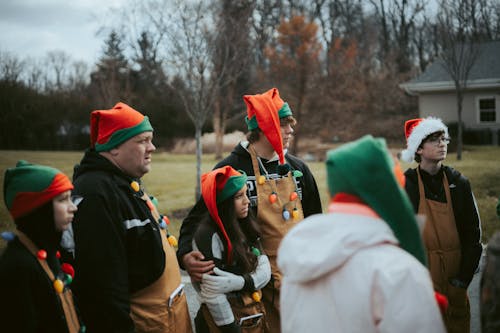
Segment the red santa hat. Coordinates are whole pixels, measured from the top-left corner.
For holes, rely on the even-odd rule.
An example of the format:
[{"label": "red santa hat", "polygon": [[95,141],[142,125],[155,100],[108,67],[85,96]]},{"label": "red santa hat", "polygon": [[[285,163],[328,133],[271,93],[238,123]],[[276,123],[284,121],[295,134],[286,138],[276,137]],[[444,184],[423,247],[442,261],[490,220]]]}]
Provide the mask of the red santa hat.
[{"label": "red santa hat", "polygon": [[247,106],[247,116],[246,120],[249,131],[258,127],[264,134],[273,147],[279,158],[279,163],[284,166],[285,162],[284,153],[280,125],[280,118],[284,118],[292,115],[290,107],[281,99],[277,88],[272,88],[264,93],[253,95],[245,95],[243,98]]},{"label": "red santa hat", "polygon": [[422,118],[411,119],[405,122],[405,135],[407,142],[407,148],[401,152],[401,159],[406,162],[413,162],[415,154],[424,139],[428,136],[434,133],[443,131],[446,136],[448,136],[448,130],[447,126],[443,123],[441,119],[432,117]]}]

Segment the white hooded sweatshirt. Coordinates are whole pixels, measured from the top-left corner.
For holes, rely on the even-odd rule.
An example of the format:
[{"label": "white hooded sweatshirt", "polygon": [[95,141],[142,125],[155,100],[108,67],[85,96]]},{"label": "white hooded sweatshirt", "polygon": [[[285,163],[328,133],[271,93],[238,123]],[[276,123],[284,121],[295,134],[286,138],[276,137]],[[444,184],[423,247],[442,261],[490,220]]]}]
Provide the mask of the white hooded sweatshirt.
[{"label": "white hooded sweatshirt", "polygon": [[311,216],[292,229],[283,240],[279,249],[277,263],[283,275],[281,291],[281,318],[282,332],[318,333],[327,332],[356,333],[384,332],[405,333],[417,332],[426,333],[444,333],[445,329],[441,317],[434,295],[431,279],[427,269],[410,254],[398,247],[398,242],[389,226],[378,217],[347,213],[330,213]]}]

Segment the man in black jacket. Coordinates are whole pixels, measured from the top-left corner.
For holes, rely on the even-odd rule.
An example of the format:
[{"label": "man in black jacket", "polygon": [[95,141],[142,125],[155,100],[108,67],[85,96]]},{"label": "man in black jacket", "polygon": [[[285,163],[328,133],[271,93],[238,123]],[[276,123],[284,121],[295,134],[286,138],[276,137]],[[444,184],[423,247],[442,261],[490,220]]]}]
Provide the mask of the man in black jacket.
[{"label": "man in black jacket", "polygon": [[[247,116],[246,120],[249,131],[246,141],[239,143],[230,155],[218,163],[215,168],[230,165],[235,169],[244,171],[247,175],[248,196],[253,213],[257,216],[262,233],[262,240],[265,252],[270,258],[273,276],[268,288],[269,292],[264,291],[264,302],[271,331],[279,333],[279,290],[281,275],[275,266],[276,254],[279,243],[286,232],[305,217],[322,212],[320,197],[314,177],[304,162],[286,152],[293,133],[293,127],[296,122],[288,105],[280,98],[278,89],[274,88],[262,94],[243,96],[247,107]],[[200,281],[204,273],[211,273],[213,262],[204,260],[200,252],[192,251],[192,238],[202,216],[208,212],[203,200],[199,200],[182,223],[177,256],[180,263],[195,281]]]},{"label": "man in black jacket", "polygon": [[448,129],[440,119],[430,117],[408,120],[405,124],[405,133],[407,141],[407,148],[401,154],[402,159],[407,162],[417,161],[418,165],[416,169],[409,169],[405,172],[406,180],[405,188],[417,213],[425,216],[426,220],[423,235],[424,242],[427,250],[428,263],[435,289],[448,297],[449,307],[444,319],[449,332],[469,332],[470,322],[470,312],[467,294],[467,288],[471,281],[480,259],[482,248],[480,241],[481,233],[479,215],[474,197],[468,179],[452,168],[441,163],[447,156],[447,146],[449,142]]},{"label": "man in black jacket", "polygon": [[175,297],[182,288],[179,268],[173,246],[169,242],[164,217],[159,214],[152,200],[144,191],[140,178],[150,171],[152,154],[156,149],[152,142],[153,130],[148,118],[124,103],[119,103],[109,110],[96,110],[91,113],[91,148],[87,150],[80,164],[75,167],[74,179],[75,193],[83,197],[73,228],[75,241],[75,293],[81,305],[81,312],[87,324],[88,332],[170,332],[173,326],[179,332],[191,332],[191,324],[185,295]]}]

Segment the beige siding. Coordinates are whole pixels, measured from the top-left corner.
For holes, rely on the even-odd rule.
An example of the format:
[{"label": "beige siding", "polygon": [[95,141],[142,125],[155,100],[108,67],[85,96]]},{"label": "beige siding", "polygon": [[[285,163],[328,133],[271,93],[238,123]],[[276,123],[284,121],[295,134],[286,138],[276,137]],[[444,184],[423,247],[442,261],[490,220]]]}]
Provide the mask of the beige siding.
[{"label": "beige siding", "polygon": [[[462,120],[467,128],[500,128],[500,92],[496,91],[478,91],[466,93],[464,97],[462,113]],[[441,118],[446,123],[457,122],[458,119],[455,92],[445,93],[421,94],[419,97],[419,112],[421,117],[433,116]],[[482,124],[479,123],[478,105],[478,99],[482,97],[496,97],[496,123]]]}]

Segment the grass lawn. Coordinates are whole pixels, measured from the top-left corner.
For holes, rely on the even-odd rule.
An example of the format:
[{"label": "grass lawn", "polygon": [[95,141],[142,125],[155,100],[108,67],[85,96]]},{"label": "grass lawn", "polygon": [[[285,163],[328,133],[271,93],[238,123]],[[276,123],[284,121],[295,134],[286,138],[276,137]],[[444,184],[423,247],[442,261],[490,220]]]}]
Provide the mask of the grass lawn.
[{"label": "grass lawn", "polygon": [[[153,167],[151,172],[143,178],[148,193],[156,196],[159,202],[160,211],[167,214],[171,221],[170,229],[174,236],[178,234],[182,218],[188,209],[194,204],[196,168],[194,155],[177,155],[160,152],[153,155]],[[494,232],[500,229],[500,222],[496,216],[496,205],[500,192],[500,147],[482,146],[465,146],[462,161],[457,161],[455,153],[449,154],[445,164],[452,166],[468,177],[477,200],[482,221],[483,237],[483,242],[487,242]],[[31,162],[49,165],[58,168],[70,176],[73,174],[73,166],[80,161],[83,152],[51,152],[29,151],[0,151],[0,182],[3,188],[3,180],[5,169],[14,166],[18,159],[25,159]],[[323,162],[308,163],[317,181],[324,209],[328,200],[326,185],[326,172]],[[8,230],[14,230],[14,225],[3,201],[3,191],[0,191],[0,232]],[[205,155],[202,164],[202,173],[210,170],[216,162],[212,155]],[[6,242],[0,239],[0,250],[5,247]],[[403,169],[415,165],[403,164]]]}]

